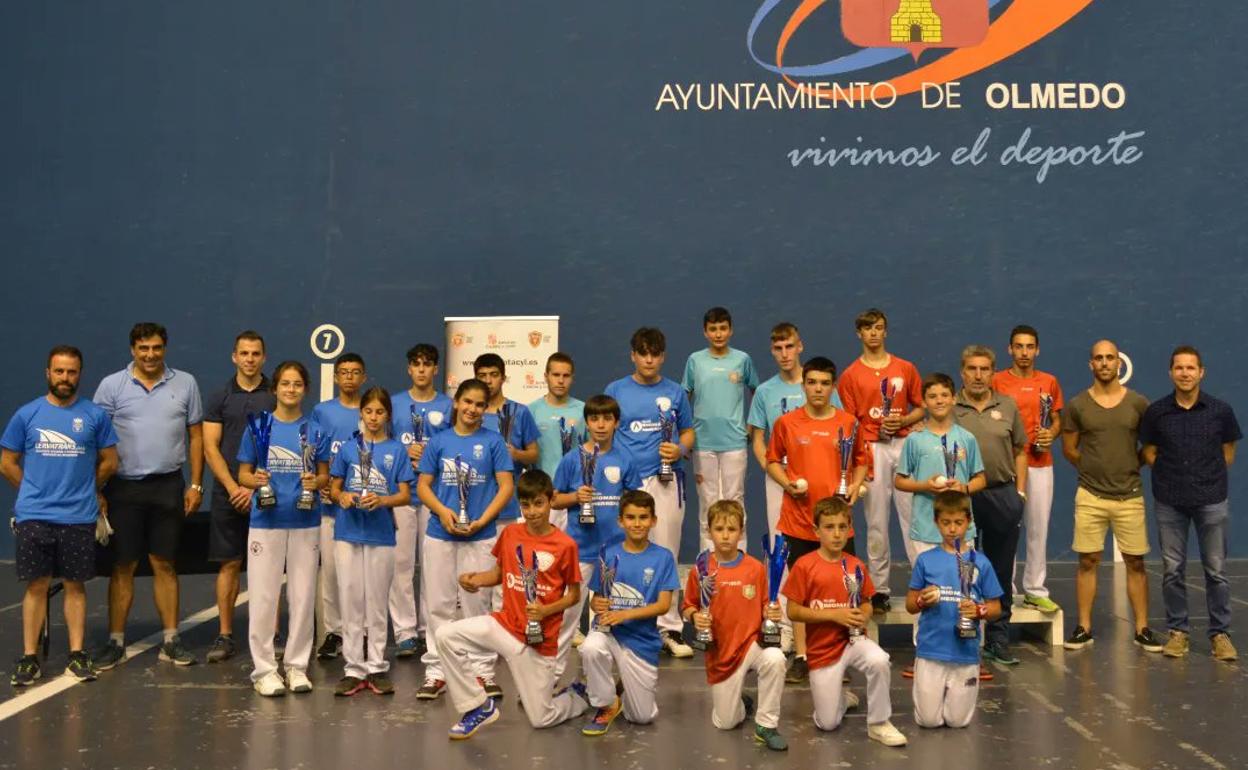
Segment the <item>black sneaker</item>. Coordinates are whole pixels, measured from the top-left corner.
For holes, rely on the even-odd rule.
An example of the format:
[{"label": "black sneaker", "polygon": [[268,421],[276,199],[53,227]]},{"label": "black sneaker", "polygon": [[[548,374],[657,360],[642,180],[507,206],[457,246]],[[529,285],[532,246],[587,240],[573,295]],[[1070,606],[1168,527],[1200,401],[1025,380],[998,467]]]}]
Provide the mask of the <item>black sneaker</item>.
[{"label": "black sneaker", "polygon": [[322,644],[319,648],[316,653],[317,658],[322,660],[337,659],[341,654],[343,641],[341,635],[331,632],[326,635]]},{"label": "black sneaker", "polygon": [[786,673],[785,682],[789,684],[799,684],[806,683],[809,678],[809,670],[807,661],[805,657],[794,657]]},{"label": "black sneaker", "polygon": [[284,656],[286,642],[285,638],[280,632],[274,635],[274,652],[275,660],[282,661]]},{"label": "black sneaker", "polygon": [[985,644],[983,651],[983,657],[987,660],[1009,666],[1019,665],[1022,662],[1012,654],[1007,644],[996,642]]},{"label": "black sneaker", "polygon": [[1077,625],[1071,635],[1063,644],[1064,649],[1076,650],[1082,649],[1093,644],[1094,640],[1090,632],[1080,625]]},{"label": "black sneaker", "polygon": [[195,664],[197,660],[194,655],[189,652],[182,643],[180,637],[174,636],[172,640],[161,645],[159,655],[159,659],[163,661],[170,662],[177,666],[189,666]]},{"label": "black sneaker", "polygon": [[66,669],[66,673],[79,681],[95,681],[98,677],[97,672],[91,660],[87,654],[81,650],[69,653],[69,659]]},{"label": "black sneaker", "polygon": [[502,688],[497,683],[493,677],[478,677],[478,681],[489,698],[496,700],[502,699],[504,695]]},{"label": "black sneaker", "polygon": [[881,615],[885,614],[891,610],[890,596],[887,594],[875,593],[871,598],[871,603],[874,615]]},{"label": "black sneaker", "polygon": [[17,659],[14,671],[11,677],[11,684],[15,687],[29,686],[41,677],[41,670],[37,657],[33,655],[24,655]]},{"label": "black sneaker", "polygon": [[755,703],[752,697],[747,694],[742,694],[741,698],[744,709],[746,718],[750,718],[754,716],[755,712]]},{"label": "black sneaker", "polygon": [[1134,636],[1134,643],[1146,651],[1155,653],[1163,651],[1163,644],[1150,628],[1146,627]]},{"label": "black sneaker", "polygon": [[222,662],[234,656],[236,651],[234,642],[232,636],[228,635],[219,635],[214,642],[212,647],[207,655],[207,662],[212,663]]},{"label": "black sneaker", "polygon": [[92,659],[94,666],[97,671],[106,671],[111,669],[126,659],[126,651],[124,647],[110,638],[106,643],[93,654]]},{"label": "black sneaker", "polygon": [[368,675],[366,681],[368,687],[373,693],[381,695],[390,695],[394,693],[395,689],[393,683],[386,673],[374,673]]}]

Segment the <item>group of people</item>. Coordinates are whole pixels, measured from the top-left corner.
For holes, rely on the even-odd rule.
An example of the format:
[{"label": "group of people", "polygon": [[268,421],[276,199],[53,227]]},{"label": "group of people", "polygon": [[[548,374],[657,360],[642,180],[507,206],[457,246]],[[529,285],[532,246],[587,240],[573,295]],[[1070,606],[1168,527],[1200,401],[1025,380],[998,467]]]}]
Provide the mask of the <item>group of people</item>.
[{"label": "group of people", "polygon": [[[777,719],[783,685],[810,680],[816,725],[832,731],[859,699],[840,685],[846,666],[866,673],[868,735],[890,746],[907,740],[890,722],[888,655],[862,633],[870,615],[891,610],[889,524],[895,507],[911,568],[904,607],[917,616],[914,697],[917,724],[963,726],[972,718],[979,680],[993,674],[980,664],[979,623],[985,622],[983,657],[1009,666],[1018,663],[1008,647],[1016,550],[1025,529],[1024,603],[1056,612],[1044,582],[1055,442],[1078,472],[1073,549],[1079,553],[1078,623],[1065,646],[1076,649],[1092,643],[1091,610],[1105,534],[1112,529],[1125,558],[1138,645],[1176,657],[1188,654],[1190,633],[1184,575],[1188,532],[1195,525],[1206,577],[1213,656],[1234,660],[1226,576],[1227,473],[1240,432],[1231,407],[1201,390],[1204,367],[1195,348],[1176,348],[1169,364],[1174,391],[1152,403],[1120,383],[1117,347],[1101,339],[1090,350],[1091,386],[1066,403],[1056,377],[1036,369],[1040,334],[1022,325],[1009,333],[1010,366],[998,370],[991,348],[969,345],[960,356],[960,388],[946,373],[927,374],[888,351],[885,313],[869,308],[854,321],[862,352],[842,373],[826,356],[803,361],[803,338],[791,322],[772,328],[769,348],[779,371],[763,383],[748,353],[732,348],[729,311],[712,307],[702,319],[708,347],[689,356],[681,383],[662,376],[667,342],[659,329],[642,327],[631,338],[632,371],[584,402],[572,397],[573,358],[557,352],[546,363],[547,394],[528,406],[505,398],[506,361],[484,353],[451,397],[438,391],[439,349],[420,343],[406,352],[410,387],[396,393],[372,386],[362,356],[346,352],[334,362],[335,397],[304,412],[310,377],[301,362],[281,361],[266,378],[264,339],[252,330],[236,336],[232,377],[203,404],[194,376],[166,365],[167,330],[144,322],[130,330],[131,365],[104,378],[91,401],[77,397],[83,354],[69,345],[51,349],[47,367],[48,392],[17,411],[0,438],[0,471],[16,488],[17,577],[28,584],[23,603],[23,649],[12,684],[29,685],[41,675],[36,649],[51,578],[64,580],[70,675],[87,680],[125,660],[125,631],[138,561],[147,556],[164,637],[159,659],[183,666],[197,661],[177,635],[178,581],[175,565],[182,522],[202,504],[205,465],[214,477],[208,557],[218,564],[219,633],[206,657],[213,663],[236,655],[232,621],[244,562],[248,573],[251,679],[260,695],[309,692],[315,616],[325,629],[316,657],[345,660],[337,695],[393,692],[385,649],[392,628],[398,658],[420,656],[426,671],[418,699],[449,695],[461,717],[450,737],[467,738],[498,716],[497,658],[506,659],[530,723],[546,727],[591,711],[582,732],[600,736],[621,712],[631,723],[654,720],[658,656],[691,657],[683,628],[713,639],[705,654],[714,725],[727,730],[753,714],[758,742],[785,749]],[[750,453],[765,472],[769,544],[788,556],[781,578],[744,552],[744,481]],[[1140,466],[1151,464],[1169,638],[1164,643],[1147,627],[1146,529]],[[97,539],[112,549],[107,641],[90,656],[84,650],[85,581],[95,573]],[[703,554],[680,595],[675,561],[686,511],[686,459],[692,460]],[[867,530],[866,564],[855,558],[852,508],[861,497]],[[584,679],[554,692],[577,645]],[[277,642],[283,581],[286,594],[286,637],[279,667]],[[741,694],[745,673],[758,673],[758,703]],[[591,632],[580,632],[588,604]]]}]

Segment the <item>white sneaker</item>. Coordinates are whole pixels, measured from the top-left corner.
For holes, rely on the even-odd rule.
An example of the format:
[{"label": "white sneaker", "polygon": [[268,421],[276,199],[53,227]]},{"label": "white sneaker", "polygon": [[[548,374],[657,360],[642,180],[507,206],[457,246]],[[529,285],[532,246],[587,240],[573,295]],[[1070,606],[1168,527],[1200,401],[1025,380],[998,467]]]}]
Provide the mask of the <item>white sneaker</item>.
[{"label": "white sneaker", "polygon": [[292,669],[287,671],[287,680],[286,685],[288,690],[293,693],[304,693],[311,692],[313,688],[312,684],[304,671]]},{"label": "white sneaker", "polygon": [[847,711],[857,709],[860,705],[860,699],[855,693],[847,689],[843,690],[845,698]]},{"label": "white sneaker", "polygon": [[271,672],[255,682],[253,686],[256,692],[267,697],[272,697],[284,695],[286,691],[286,687],[280,675],[275,672]]},{"label": "white sneaker", "polygon": [[878,724],[868,725],[868,737],[890,747],[899,747],[907,744],[907,739],[889,720]]},{"label": "white sneaker", "polygon": [[683,640],[679,632],[673,631],[667,631],[662,634],[662,649],[674,658],[685,658],[693,656],[693,649],[687,644]]}]

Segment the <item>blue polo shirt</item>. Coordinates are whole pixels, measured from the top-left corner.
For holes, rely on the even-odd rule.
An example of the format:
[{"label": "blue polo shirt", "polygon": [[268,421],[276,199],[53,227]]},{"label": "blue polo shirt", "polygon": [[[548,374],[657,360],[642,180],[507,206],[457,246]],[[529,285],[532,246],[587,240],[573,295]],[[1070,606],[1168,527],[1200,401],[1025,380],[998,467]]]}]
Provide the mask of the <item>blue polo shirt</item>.
[{"label": "blue polo shirt", "polygon": [[1201,391],[1190,410],[1180,407],[1173,392],[1151,403],[1140,420],[1139,439],[1142,444],[1157,446],[1157,457],[1152,469],[1151,480],[1154,499],[1171,506],[1204,506],[1222,502],[1228,498],[1228,474],[1222,445],[1242,439],[1240,427],[1229,404]]},{"label": "blue polo shirt", "polygon": [[660,413],[676,409],[676,425],[671,438],[672,443],[679,443],[679,436],[682,431],[693,427],[692,411],[685,390],[677,383],[664,377],[654,384],[640,384],[630,375],[609,384],[604,392],[618,401],[621,411],[621,419],[615,441],[634,458],[639,476],[643,479],[656,475],[661,467],[658,450],[662,437],[659,419]]},{"label": "blue polo shirt", "polygon": [[[624,540],[624,533],[619,524],[619,500],[625,490],[641,488],[642,484],[631,455],[613,443],[610,451],[600,453],[595,463],[593,506],[596,523],[592,526],[580,524],[580,503],[568,508],[568,518],[565,530],[577,544],[579,553],[587,560],[601,546],[613,545]],[[555,491],[559,493],[575,492],[583,484],[583,470],[580,448],[575,448],[560,461],[553,479]]]},{"label": "blue polo shirt", "polygon": [[[679,586],[676,564],[671,551],[651,542],[642,553],[633,553],[625,550],[621,542],[607,548],[604,555],[610,565],[618,557],[618,569],[609,599],[613,610],[636,609],[656,602],[663,591],[677,591]],[[657,667],[661,643],[656,617],[625,622],[612,628],[611,633],[620,644],[651,665]],[[601,572],[596,567],[590,581],[589,590],[596,594],[601,594]],[[598,554],[582,554],[581,560],[593,559],[596,565]]]},{"label": "blue polo shirt", "polygon": [[744,449],[746,445],[745,411],[746,391],[758,388],[758,376],[751,358],[747,353],[730,347],[724,356],[714,356],[708,348],[694,352],[687,361],[682,382],[683,388],[692,395],[696,449],[702,451],[724,452]]},{"label": "blue polo shirt", "polygon": [[[315,446],[316,462],[330,462],[329,438],[313,430],[308,416],[301,416],[293,422],[284,422],[274,416],[265,466],[270,475],[270,485],[276,496],[276,505],[271,508],[260,508],[257,496],[253,495],[249,527],[264,529],[291,529],[317,527],[320,523],[321,506],[319,493],[315,495],[312,510],[300,511],[296,505],[302,492],[303,459],[300,441],[300,426],[309,425],[307,441]],[[235,460],[240,464],[245,463],[255,467],[258,459],[249,426],[240,441]]]},{"label": "blue polo shirt", "polygon": [[136,479],[155,474],[171,473],[181,469],[187,458],[187,427],[202,423],[203,413],[200,392],[194,376],[167,366],[161,379],[149,390],[133,376],[133,364],[104,378],[92,399],[111,419],[118,438],[119,467],[116,476],[125,479]]},{"label": "blue polo shirt", "polygon": [[538,439],[539,455],[538,467],[553,478],[564,454],[560,424],[560,418],[564,419],[564,428],[573,432],[573,446],[583,443],[586,439],[583,401],[569,397],[564,405],[559,407],[548,405],[544,396],[529,404],[529,409],[540,434]]},{"label": "blue polo shirt", "polygon": [[[896,474],[922,482],[936,475],[947,475],[944,458],[941,437],[924,428],[911,433],[906,437],[902,447]],[[966,484],[974,475],[985,472],[976,438],[968,431],[955,423],[945,436],[947,446],[952,451],[956,444],[958,456],[956,480]],[[912,540],[927,543],[941,543],[942,538],[934,520],[934,496],[924,491],[913,494],[911,527],[909,533]],[[973,519],[967,534],[967,539],[973,541],[976,535]]]},{"label": "blue polo shirt", "polygon": [[[359,409],[345,406],[337,398],[319,403],[313,408],[309,423],[310,437],[319,432],[329,443],[330,455],[327,460],[331,466],[343,443],[351,440],[360,427],[360,416]],[[321,515],[336,518],[340,510],[336,503],[329,502],[321,506]]]},{"label": "blue polo shirt", "polygon": [[[432,476],[431,489],[440,502],[453,512],[458,513],[460,503],[456,471],[457,462],[467,466],[469,486],[465,509],[470,521],[479,520],[499,491],[496,472],[514,472],[513,464],[506,446],[497,432],[479,428],[471,434],[462,437],[453,429],[440,432],[430,441],[422,455],[418,468],[419,474]],[[468,538],[448,533],[437,515],[430,515],[425,535],[435,539],[460,542],[492,539],[496,533],[496,523],[492,522]]]},{"label": "blue polo shirt", "polygon": [[[362,478],[359,450],[355,441],[343,442],[333,460],[330,473],[333,478],[342,478],[344,491],[360,494],[366,489],[376,495],[383,496],[397,494],[400,484],[405,483],[410,486],[416,481],[403,445],[392,438],[372,444],[372,462],[367,479]],[[397,543],[393,509],[386,507],[379,507],[371,511],[358,507],[346,509],[337,506],[334,533],[334,540],[366,545],[393,546]]]},{"label": "blue polo shirt", "polygon": [[[913,569],[909,585],[911,590],[921,590],[932,584],[940,588],[940,599],[937,604],[925,609],[919,614],[916,644],[916,655],[921,658],[955,664],[973,664],[979,662],[978,632],[976,638],[962,639],[956,633],[961,595],[956,555],[939,547],[920,554]],[[972,556],[976,570],[970,598],[978,603],[1001,597],[1003,592],[990,562],[984,553],[976,551]]]},{"label": "blue polo shirt", "polygon": [[423,415],[423,431],[426,442],[434,435],[450,427],[453,405],[451,398],[439,391],[431,401],[415,401],[407,389],[392,395],[393,416],[392,420],[391,435],[406,446],[413,442],[412,407],[414,406],[417,414]]}]

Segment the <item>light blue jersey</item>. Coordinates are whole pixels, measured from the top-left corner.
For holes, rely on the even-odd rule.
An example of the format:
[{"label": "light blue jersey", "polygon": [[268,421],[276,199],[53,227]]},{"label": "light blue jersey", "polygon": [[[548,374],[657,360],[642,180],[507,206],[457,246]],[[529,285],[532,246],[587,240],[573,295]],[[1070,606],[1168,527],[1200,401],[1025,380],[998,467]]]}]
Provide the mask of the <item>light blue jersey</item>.
[{"label": "light blue jersey", "polygon": [[[924,429],[909,434],[903,444],[897,468],[897,475],[908,477],[915,481],[924,482],[936,475],[947,475],[941,440],[942,437]],[[965,484],[978,473],[983,473],[984,469],[977,442],[970,432],[955,424],[945,436],[946,445],[951,452],[957,446],[957,467],[956,480]],[[942,538],[934,520],[934,495],[924,492],[913,494],[912,517],[910,533],[911,540],[927,543],[940,543]],[[967,534],[967,539],[973,541],[976,535],[973,520]]]},{"label": "light blue jersey", "polygon": [[[749,411],[748,426],[764,430],[764,442],[769,444],[772,428],[781,415],[805,405],[805,396],[801,381],[792,384],[785,382],[778,373],[758,386],[753,396]],[[838,392],[834,390],[831,401],[833,407],[839,410],[844,408]]]},{"label": "light blue jersey", "polygon": [[[584,415],[584,401],[569,397],[564,405],[556,407],[548,404],[544,396],[529,404],[529,409],[540,434],[538,439],[539,455],[538,467],[545,472],[553,479],[560,462],[567,451],[564,447],[561,430],[571,434],[571,445],[574,447],[586,441],[586,431]],[[561,429],[561,417],[563,421]]]},{"label": "light blue jersey", "polygon": [[708,348],[692,353],[687,361],[682,382],[683,388],[692,395],[696,450],[717,452],[738,450],[746,448],[745,406],[747,389],[754,390],[758,385],[757,373],[751,358],[747,353],[730,347],[723,357],[714,356]]}]

